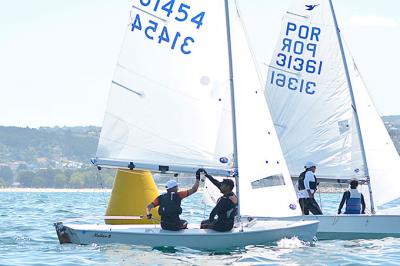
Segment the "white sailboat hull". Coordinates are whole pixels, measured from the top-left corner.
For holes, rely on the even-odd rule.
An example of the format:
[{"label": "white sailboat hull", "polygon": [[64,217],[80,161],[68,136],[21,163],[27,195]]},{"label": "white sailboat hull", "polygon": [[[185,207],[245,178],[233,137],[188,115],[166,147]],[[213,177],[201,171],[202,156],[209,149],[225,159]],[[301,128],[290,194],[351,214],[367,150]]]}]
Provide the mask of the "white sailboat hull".
[{"label": "white sailboat hull", "polygon": [[323,215],[319,216],[309,215],[308,216],[275,218],[269,218],[272,220],[280,220],[278,219],[287,220],[294,219],[298,220],[299,218],[308,221],[319,221],[317,236],[318,240],[342,239],[346,240],[355,239],[377,239],[387,237],[400,237],[400,215]]},{"label": "white sailboat hull", "polygon": [[235,228],[229,232],[216,232],[215,230],[191,228],[175,232],[161,229],[158,225],[115,225],[93,224],[80,225],[76,224],[64,224],[61,222],[55,224],[56,230],[61,244],[65,243],[84,244],[90,244],[94,243],[101,244],[119,243],[124,244],[141,245],[154,247],[165,246],[182,246],[197,249],[216,250],[253,245],[258,245],[276,242],[284,238],[290,238],[295,236],[304,241],[312,242],[317,231],[318,221],[256,221],[246,226]]}]

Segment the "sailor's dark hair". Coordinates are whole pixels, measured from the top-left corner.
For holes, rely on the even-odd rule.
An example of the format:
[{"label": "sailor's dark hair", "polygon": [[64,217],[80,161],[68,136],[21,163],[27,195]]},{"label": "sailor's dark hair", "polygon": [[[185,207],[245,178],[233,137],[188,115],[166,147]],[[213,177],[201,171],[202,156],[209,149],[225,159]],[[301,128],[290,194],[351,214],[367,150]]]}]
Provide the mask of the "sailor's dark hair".
[{"label": "sailor's dark hair", "polygon": [[232,191],[234,187],[234,183],[233,180],[229,179],[223,179],[222,183],[223,183],[229,186]]},{"label": "sailor's dark hair", "polygon": [[356,189],[358,185],[358,181],[356,180],[351,180],[350,184],[350,188],[352,189]]}]

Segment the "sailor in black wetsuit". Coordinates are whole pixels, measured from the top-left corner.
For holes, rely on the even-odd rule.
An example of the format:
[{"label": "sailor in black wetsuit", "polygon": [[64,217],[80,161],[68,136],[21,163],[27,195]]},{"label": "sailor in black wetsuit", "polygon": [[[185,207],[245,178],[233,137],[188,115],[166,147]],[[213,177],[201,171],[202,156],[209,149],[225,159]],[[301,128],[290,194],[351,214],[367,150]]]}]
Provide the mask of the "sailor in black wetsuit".
[{"label": "sailor in black wetsuit", "polygon": [[237,213],[237,206],[238,200],[236,196],[232,191],[234,187],[234,182],[230,179],[225,179],[221,182],[215,179],[210,175],[203,170],[206,176],[215,186],[219,188],[223,196],[219,198],[216,205],[210,214],[209,219],[201,222],[201,229],[211,229],[222,232],[229,231],[233,228],[234,224],[234,219]]}]

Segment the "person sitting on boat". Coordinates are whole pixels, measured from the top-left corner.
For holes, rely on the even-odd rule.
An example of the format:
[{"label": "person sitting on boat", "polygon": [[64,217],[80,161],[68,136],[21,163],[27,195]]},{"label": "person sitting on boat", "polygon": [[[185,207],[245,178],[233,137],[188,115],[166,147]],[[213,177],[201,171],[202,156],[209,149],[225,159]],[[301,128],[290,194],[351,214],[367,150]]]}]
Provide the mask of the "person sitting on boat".
[{"label": "person sitting on boat", "polygon": [[161,229],[176,231],[187,228],[187,221],[180,219],[179,215],[182,213],[181,200],[193,194],[198,190],[200,178],[200,173],[199,169],[196,173],[196,179],[195,183],[192,188],[188,190],[178,191],[178,183],[174,180],[169,180],[166,185],[167,192],[157,197],[153,202],[148,205],[146,209],[147,213],[147,218],[151,220],[152,216],[150,212],[152,208],[159,206],[158,212],[161,218]]},{"label": "person sitting on boat", "polygon": [[[230,179],[225,179],[221,182],[215,179],[205,171],[203,170],[207,178],[220,190],[223,195],[218,200],[216,205],[211,212],[208,219],[201,222],[200,229],[211,229],[222,232],[229,231],[233,228],[234,224],[234,220],[237,213],[237,208],[238,200],[236,196],[232,191],[234,187],[234,182]],[[215,216],[219,216],[216,219]]]},{"label": "person sitting on boat", "polygon": [[319,206],[314,197],[314,195],[317,189],[318,183],[315,174],[316,168],[316,164],[310,161],[307,161],[305,166],[305,170],[300,174],[298,182],[298,192],[299,202],[303,215],[309,215],[309,211],[310,212],[315,215],[322,215],[322,212]]},{"label": "person sitting on boat", "polygon": [[345,202],[346,206],[344,214],[365,214],[365,210],[366,206],[363,194],[359,192],[357,188],[358,186],[358,181],[353,179],[350,183],[350,189],[344,193],[338,209],[338,214],[342,214],[341,213],[342,208]]}]

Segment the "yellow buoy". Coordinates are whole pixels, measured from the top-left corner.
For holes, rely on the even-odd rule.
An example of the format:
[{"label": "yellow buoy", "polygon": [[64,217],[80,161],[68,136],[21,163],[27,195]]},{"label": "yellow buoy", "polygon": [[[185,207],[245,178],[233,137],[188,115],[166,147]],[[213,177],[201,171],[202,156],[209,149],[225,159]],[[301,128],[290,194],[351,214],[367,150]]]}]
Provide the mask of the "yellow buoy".
[{"label": "yellow buoy", "polygon": [[[144,216],[144,219],[116,220],[105,219],[105,224],[152,224],[157,222],[154,219],[150,220],[146,218],[146,206],[154,200],[159,194],[157,188],[150,171],[133,170],[133,171],[119,169],[117,170],[108,206],[106,212],[106,216]],[[154,218],[159,221],[158,208],[155,208],[151,211]]]}]

